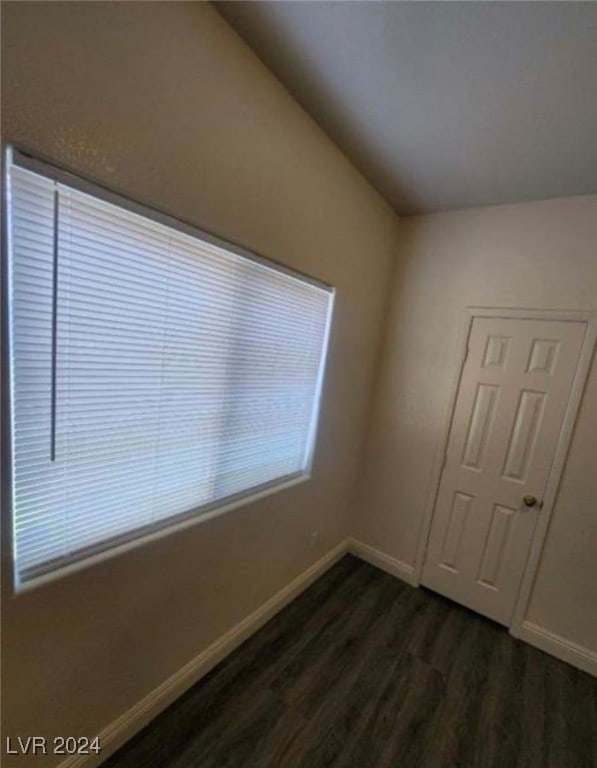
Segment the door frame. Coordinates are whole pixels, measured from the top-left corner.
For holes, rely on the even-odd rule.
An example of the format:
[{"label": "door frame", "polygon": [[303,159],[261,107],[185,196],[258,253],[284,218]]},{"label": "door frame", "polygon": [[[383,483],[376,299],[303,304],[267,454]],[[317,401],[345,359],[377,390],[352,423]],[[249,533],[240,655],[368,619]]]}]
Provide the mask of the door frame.
[{"label": "door frame", "polygon": [[583,322],[586,328],[576,370],[543,497],[543,507],[539,514],[531,542],[509,630],[514,637],[520,636],[540,559],[558,492],[580,405],[587,381],[597,340],[597,310],[559,310],[469,306],[462,310],[455,348],[454,362],[452,366],[450,392],[444,410],[443,423],[434,458],[429,488],[425,502],[423,519],[419,533],[413,576],[414,586],[420,585],[441,477],[446,458],[449,436],[463,369],[467,357],[470,332],[474,318],[520,319]]}]

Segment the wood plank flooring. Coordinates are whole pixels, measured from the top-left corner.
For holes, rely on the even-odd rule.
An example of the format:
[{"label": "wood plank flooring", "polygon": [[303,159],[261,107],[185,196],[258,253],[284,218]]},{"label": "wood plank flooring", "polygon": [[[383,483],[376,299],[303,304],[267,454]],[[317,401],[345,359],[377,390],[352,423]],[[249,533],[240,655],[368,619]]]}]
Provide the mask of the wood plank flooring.
[{"label": "wood plank flooring", "polygon": [[105,763],[105,768],[442,768],[595,768],[597,764],[597,680],[513,638],[501,627],[429,591],[414,588],[348,555]]}]

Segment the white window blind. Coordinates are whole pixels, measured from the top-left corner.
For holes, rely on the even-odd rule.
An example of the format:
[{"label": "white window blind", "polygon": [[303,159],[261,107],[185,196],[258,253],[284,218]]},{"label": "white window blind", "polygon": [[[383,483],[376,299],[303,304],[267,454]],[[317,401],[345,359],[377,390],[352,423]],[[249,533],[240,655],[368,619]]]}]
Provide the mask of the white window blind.
[{"label": "white window blind", "polygon": [[16,574],[21,583],[130,538],[237,498],[309,472],[332,302],[332,290],[161,223],[14,163],[9,170],[10,243],[9,248],[13,524]]}]

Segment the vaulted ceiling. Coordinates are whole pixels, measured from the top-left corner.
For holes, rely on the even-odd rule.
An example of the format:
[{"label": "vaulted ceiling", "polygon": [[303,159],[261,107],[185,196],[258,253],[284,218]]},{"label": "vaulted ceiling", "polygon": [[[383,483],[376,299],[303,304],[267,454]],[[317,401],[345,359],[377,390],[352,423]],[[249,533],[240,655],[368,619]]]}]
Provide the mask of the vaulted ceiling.
[{"label": "vaulted ceiling", "polygon": [[366,2],[218,2],[216,7],[376,188],[402,214],[487,205],[597,192],[597,2]]}]

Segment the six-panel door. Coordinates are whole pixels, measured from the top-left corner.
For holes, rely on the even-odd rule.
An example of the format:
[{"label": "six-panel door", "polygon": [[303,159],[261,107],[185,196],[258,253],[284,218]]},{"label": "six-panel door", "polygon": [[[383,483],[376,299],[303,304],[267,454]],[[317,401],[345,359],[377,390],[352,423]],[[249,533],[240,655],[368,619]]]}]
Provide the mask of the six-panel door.
[{"label": "six-panel door", "polygon": [[523,572],[575,372],[586,326],[582,322],[549,321],[519,319],[475,318],[472,323],[467,358],[463,368],[453,416],[445,464],[441,477],[422,578],[423,584],[503,624],[509,625]]}]

